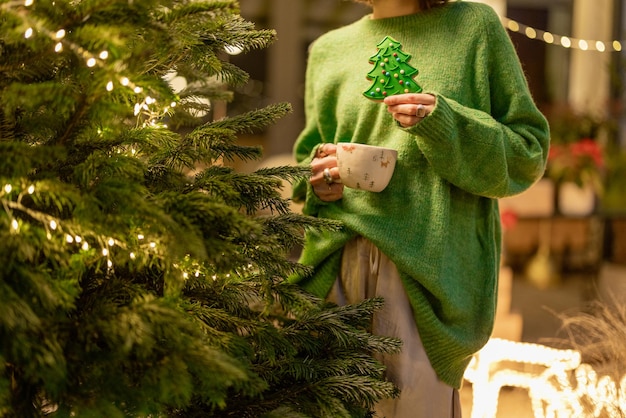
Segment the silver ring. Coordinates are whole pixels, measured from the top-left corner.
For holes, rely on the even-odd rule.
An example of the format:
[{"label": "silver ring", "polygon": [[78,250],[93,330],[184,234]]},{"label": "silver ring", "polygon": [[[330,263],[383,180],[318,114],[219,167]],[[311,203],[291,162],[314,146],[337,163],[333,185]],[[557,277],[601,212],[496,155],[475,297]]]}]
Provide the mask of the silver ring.
[{"label": "silver ring", "polygon": [[425,116],[425,107],[423,104],[419,104],[417,105],[416,116],[420,118],[426,117]]},{"label": "silver ring", "polygon": [[329,185],[333,183],[334,181],[329,168],[325,168],[323,171],[323,173],[324,181]]}]

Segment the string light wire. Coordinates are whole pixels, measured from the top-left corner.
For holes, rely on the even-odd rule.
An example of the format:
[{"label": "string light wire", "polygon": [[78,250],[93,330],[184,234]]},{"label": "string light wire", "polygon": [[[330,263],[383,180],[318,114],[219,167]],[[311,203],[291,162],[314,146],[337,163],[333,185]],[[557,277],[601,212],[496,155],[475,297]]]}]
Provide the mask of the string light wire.
[{"label": "string light wire", "polygon": [[509,30],[515,33],[519,33],[530,39],[541,41],[548,44],[584,51],[611,52],[621,52],[623,47],[621,41],[615,40],[607,42],[598,40],[588,40],[554,34],[550,32],[535,28],[529,26],[509,18],[503,16],[502,20],[505,27]]}]

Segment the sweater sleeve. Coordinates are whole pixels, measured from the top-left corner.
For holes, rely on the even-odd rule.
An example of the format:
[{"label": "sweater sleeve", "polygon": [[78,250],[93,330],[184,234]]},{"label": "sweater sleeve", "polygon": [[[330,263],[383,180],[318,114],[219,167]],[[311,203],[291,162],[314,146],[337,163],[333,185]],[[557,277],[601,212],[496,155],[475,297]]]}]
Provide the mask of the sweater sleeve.
[{"label": "sweater sleeve", "polygon": [[416,125],[406,129],[415,137],[420,148],[434,169],[440,176],[456,186],[470,193],[493,198],[500,198],[520,193],[529,187],[543,175],[547,158],[549,143],[549,130],[547,121],[534,104],[516,52],[510,39],[495,13],[484,14],[485,26],[485,49],[481,65],[486,66],[490,108],[481,110],[468,107],[448,97],[432,92],[437,98],[437,105],[429,116]]},{"label": "sweater sleeve", "polygon": [[[317,121],[316,98],[314,97],[315,91],[312,85],[313,81],[314,65],[316,61],[313,57],[314,51],[314,46],[312,46],[306,72],[305,85],[305,94],[304,103],[306,123],[304,128],[298,137],[293,148],[293,152],[296,162],[302,166],[307,166],[311,164],[317,150],[324,142],[321,135]],[[304,214],[315,216],[317,215],[321,206],[329,205],[328,203],[321,200],[314,192],[312,187],[307,179],[300,179],[293,183],[292,199],[296,202],[305,204],[302,209]]]}]

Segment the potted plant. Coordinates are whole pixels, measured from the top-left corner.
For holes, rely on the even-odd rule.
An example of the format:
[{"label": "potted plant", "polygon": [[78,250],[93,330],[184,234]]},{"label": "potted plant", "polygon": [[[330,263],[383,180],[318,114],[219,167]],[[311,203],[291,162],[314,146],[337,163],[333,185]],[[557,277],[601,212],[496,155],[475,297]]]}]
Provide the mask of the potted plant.
[{"label": "potted plant", "polygon": [[597,197],[603,193],[604,187],[603,179],[605,166],[603,135],[605,123],[588,114],[578,114],[570,110],[550,119],[551,131],[551,143],[546,171],[546,176],[554,181],[556,188],[556,206],[559,213],[572,216],[587,216],[595,211]]}]

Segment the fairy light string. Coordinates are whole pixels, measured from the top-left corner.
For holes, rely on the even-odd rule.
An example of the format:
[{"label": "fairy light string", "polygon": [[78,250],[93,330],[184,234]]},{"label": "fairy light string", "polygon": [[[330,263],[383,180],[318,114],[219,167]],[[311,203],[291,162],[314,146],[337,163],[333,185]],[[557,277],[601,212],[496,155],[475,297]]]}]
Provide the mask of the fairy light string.
[{"label": "fairy light string", "polygon": [[616,40],[607,42],[598,40],[592,40],[582,39],[554,34],[550,32],[531,27],[509,18],[503,17],[502,19],[504,26],[512,32],[519,33],[530,39],[541,41],[547,44],[559,46],[569,49],[575,49],[583,51],[612,52],[622,52],[622,41]]}]

